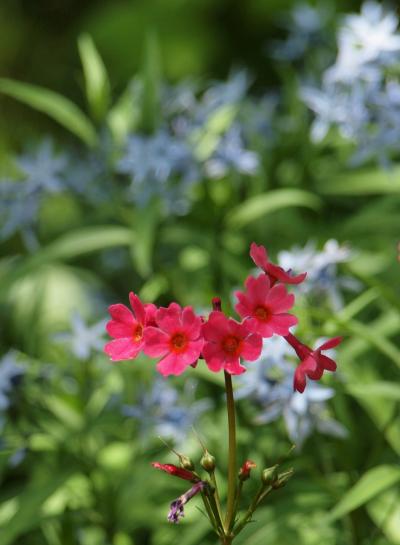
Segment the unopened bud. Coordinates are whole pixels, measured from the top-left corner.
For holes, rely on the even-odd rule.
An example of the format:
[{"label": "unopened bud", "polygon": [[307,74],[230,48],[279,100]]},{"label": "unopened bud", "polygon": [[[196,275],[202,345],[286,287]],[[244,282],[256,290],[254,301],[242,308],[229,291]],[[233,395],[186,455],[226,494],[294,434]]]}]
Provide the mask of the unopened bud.
[{"label": "unopened bud", "polygon": [[293,468],[292,468],[287,471],[280,474],[278,476],[276,480],[272,485],[275,489],[281,488],[286,485],[288,481],[292,476],[294,472]]},{"label": "unopened bud", "polygon": [[263,483],[268,486],[273,486],[277,478],[277,469],[278,465],[274,465],[273,467],[267,468],[262,471],[261,478]]},{"label": "unopened bud", "polygon": [[213,297],[212,300],[212,307],[214,311],[221,311],[222,309],[222,303],[220,298],[218,297]]},{"label": "unopened bud", "polygon": [[213,456],[206,450],[202,457],[200,461],[201,466],[209,473],[213,472],[216,466],[215,461],[215,457]]},{"label": "unopened bud", "polygon": [[239,480],[243,482],[249,479],[251,470],[252,469],[256,467],[256,465],[253,461],[249,460],[246,460],[243,464],[239,471],[238,476]]},{"label": "unopened bud", "polygon": [[180,454],[179,458],[180,464],[181,467],[188,470],[193,471],[195,468],[194,464],[190,458],[184,455]]}]

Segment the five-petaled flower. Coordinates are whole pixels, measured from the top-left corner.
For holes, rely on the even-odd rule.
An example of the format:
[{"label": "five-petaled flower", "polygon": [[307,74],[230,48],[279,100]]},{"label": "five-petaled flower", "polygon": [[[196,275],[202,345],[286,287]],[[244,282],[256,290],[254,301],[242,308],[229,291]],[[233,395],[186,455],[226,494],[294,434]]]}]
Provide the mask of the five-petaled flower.
[{"label": "five-petaled flower", "polygon": [[174,375],[179,375],[190,365],[196,364],[202,350],[204,341],[201,335],[201,329],[202,321],[200,317],[195,315],[191,307],[186,307],[182,309],[177,303],[172,303],[166,308],[161,307],[156,313],[155,318],[156,326],[151,326],[147,327],[144,333],[145,344],[143,349],[146,355],[153,357],[162,357],[157,365],[157,369],[163,376]]},{"label": "five-petaled flower", "polygon": [[245,282],[246,292],[237,291],[235,294],[239,302],[236,304],[235,309],[242,318],[247,318],[247,324],[249,329],[265,338],[270,337],[274,334],[282,335],[284,336],[288,334],[289,328],[297,324],[297,318],[291,314],[285,313],[294,305],[294,294],[288,294],[284,284],[277,284],[272,286],[268,275],[262,273],[256,278],[250,275]]},{"label": "five-petaled flower", "polygon": [[264,246],[260,245],[259,246],[253,242],[250,248],[250,255],[255,265],[262,269],[268,275],[272,287],[277,281],[287,284],[298,284],[304,281],[307,273],[303,273],[298,275],[292,276],[289,271],[286,271],[281,267],[270,262],[268,256],[267,252]]},{"label": "five-petaled flower", "polygon": [[223,369],[229,373],[235,375],[245,372],[246,368],[240,364],[240,358],[249,361],[255,361],[259,356],[262,349],[262,338],[250,330],[246,322],[240,323],[233,319],[227,317],[220,311],[214,311],[210,313],[208,321],[203,325],[202,329],[205,341],[203,352],[203,356],[206,361],[208,368],[212,371],[217,372]]},{"label": "five-petaled flower", "polygon": [[306,384],[306,378],[313,380],[320,380],[325,370],[331,371],[335,371],[337,366],[335,361],[322,353],[322,351],[331,349],[339,345],[342,341],[342,337],[335,337],[330,339],[314,350],[302,343],[293,335],[291,334],[284,337],[293,348],[300,359],[300,363],[296,368],[294,376],[294,389],[303,394]]},{"label": "five-petaled flower", "polygon": [[144,344],[144,331],[146,327],[154,321],[154,316],[156,312],[156,307],[152,304],[143,304],[137,296],[130,291],[129,298],[132,311],[123,304],[117,304],[109,306],[109,312],[112,319],[107,323],[106,328],[110,336],[114,339],[106,344],[104,348],[105,353],[110,356],[113,361],[132,359],[136,357],[143,348]]}]

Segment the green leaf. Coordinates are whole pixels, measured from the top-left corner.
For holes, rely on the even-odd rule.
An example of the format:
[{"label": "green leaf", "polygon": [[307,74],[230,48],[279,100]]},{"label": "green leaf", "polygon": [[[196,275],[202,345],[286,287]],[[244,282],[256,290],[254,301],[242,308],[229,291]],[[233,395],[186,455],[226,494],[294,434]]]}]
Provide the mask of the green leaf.
[{"label": "green leaf", "polygon": [[232,210],[227,216],[226,221],[230,228],[241,228],[265,216],[278,210],[290,207],[305,207],[314,210],[318,210],[322,205],[322,201],[316,196],[306,191],[294,189],[280,189],[250,198]]},{"label": "green leaf", "polygon": [[107,72],[101,57],[90,35],[86,34],[79,37],[78,44],[79,52],[82,64],[85,79],[86,95],[89,106],[95,119],[100,120],[104,117],[108,107],[110,98],[110,85]]},{"label": "green leaf", "polygon": [[380,381],[382,382],[376,382],[369,384],[350,384],[346,386],[346,391],[351,395],[358,398],[373,398],[371,397],[377,398],[392,399],[390,400],[400,401],[400,385],[395,383]]},{"label": "green leaf", "polygon": [[355,485],[346,493],[335,507],[328,515],[328,521],[332,521],[344,516],[363,505],[388,488],[400,481],[400,467],[396,465],[382,465],[371,469],[365,473]]},{"label": "green leaf", "polygon": [[371,169],[343,174],[333,180],[331,179],[323,184],[318,188],[322,194],[337,195],[358,195],[381,194],[400,193],[400,167],[394,167],[387,170],[383,169],[379,169],[371,170]]},{"label": "green leaf", "polygon": [[154,202],[145,208],[137,211],[135,219],[135,226],[140,236],[136,237],[132,245],[132,256],[138,273],[143,277],[149,276],[152,271],[152,258],[156,232],[159,218],[158,206],[158,202]]},{"label": "green leaf", "polygon": [[65,97],[47,89],[29,84],[8,79],[0,78],[0,92],[18,100],[37,110],[46,114],[63,126],[82,140],[89,146],[95,145],[97,138],[95,130],[89,119],[85,115],[75,104]]},{"label": "green leaf", "polygon": [[114,139],[118,145],[123,145],[130,131],[132,131],[140,118],[140,100],[139,98],[142,91],[141,81],[137,80],[131,82],[115,104],[110,110],[107,117],[107,122]]},{"label": "green leaf", "polygon": [[194,153],[199,161],[204,161],[210,157],[217,147],[221,137],[231,126],[237,114],[238,109],[236,105],[227,104],[218,108],[207,120],[204,126],[194,132],[191,137],[194,148]]},{"label": "green leaf", "polygon": [[390,490],[388,490],[378,496],[368,503],[367,508],[368,513],[378,528],[382,529],[384,533],[393,545],[400,545],[400,491],[398,487],[394,487]]},{"label": "green leaf", "polygon": [[144,64],[142,75],[143,79],[142,112],[142,128],[147,132],[153,132],[158,126],[160,119],[161,68],[160,51],[156,34],[153,32],[149,32],[146,37]]},{"label": "green leaf", "polygon": [[10,545],[15,542],[16,538],[21,535],[38,526],[41,521],[41,511],[43,503],[58,489],[61,487],[74,471],[74,469],[62,470],[60,467],[55,474],[49,470],[34,478],[25,490],[16,498],[18,502],[18,509],[5,526],[0,527],[0,543],[3,545]]}]

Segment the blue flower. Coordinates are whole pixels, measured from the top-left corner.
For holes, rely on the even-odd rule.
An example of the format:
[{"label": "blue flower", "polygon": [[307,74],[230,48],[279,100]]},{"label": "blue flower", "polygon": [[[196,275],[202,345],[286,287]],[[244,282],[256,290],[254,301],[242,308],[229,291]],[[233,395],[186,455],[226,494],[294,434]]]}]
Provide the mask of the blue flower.
[{"label": "blue flower", "polygon": [[0,180],[0,210],[2,221],[0,228],[0,235],[4,240],[20,230],[29,249],[34,249],[37,244],[34,238],[33,229],[35,225],[43,197],[50,193],[60,192],[64,187],[63,178],[67,162],[64,155],[55,155],[52,143],[48,140],[44,140],[35,153],[22,155],[16,159],[16,164],[22,176],[22,180]]},{"label": "blue flower", "polygon": [[255,174],[259,165],[259,158],[256,152],[245,149],[242,129],[236,122],[221,138],[214,152],[205,164],[205,168],[207,175],[211,178],[220,178],[227,175],[231,171],[249,175]]},{"label": "blue flower", "polygon": [[75,357],[80,360],[86,360],[94,353],[102,351],[104,344],[105,327],[107,320],[102,320],[89,327],[78,312],[73,312],[71,319],[71,332],[56,333],[53,338],[58,342],[66,343]]},{"label": "blue flower", "polygon": [[24,368],[17,362],[17,352],[11,350],[0,359],[0,411],[4,411],[9,407],[10,401],[10,395],[14,388],[17,386],[25,372]]},{"label": "blue flower", "polygon": [[250,399],[261,409],[254,422],[260,425],[268,423],[283,417],[289,437],[300,449],[307,437],[309,437],[315,429],[322,433],[342,438],[346,436],[347,431],[340,423],[331,418],[325,402],[334,396],[334,390],[314,383],[309,384],[303,394],[293,391],[293,381],[294,367],[291,363],[293,352],[287,342],[280,336],[275,336],[264,341],[261,357],[250,365],[245,373],[236,378],[239,385],[236,395],[237,399]]},{"label": "blue flower", "polygon": [[196,388],[196,383],[188,380],[185,384],[185,388],[182,396],[180,399],[178,392],[159,377],[154,383],[150,391],[141,393],[137,405],[125,405],[122,410],[124,415],[137,419],[140,424],[142,437],[148,439],[153,435],[157,435],[172,440],[178,445],[182,444],[201,414],[211,407],[211,401],[207,399],[196,401],[194,397]]},{"label": "blue flower", "polygon": [[343,305],[342,289],[347,289],[356,291],[360,288],[360,284],[355,278],[337,275],[337,264],[349,261],[354,255],[350,248],[340,245],[337,241],[332,239],[327,241],[321,251],[317,250],[315,243],[311,242],[307,243],[303,248],[299,247],[295,247],[289,251],[281,251],[278,255],[278,264],[286,270],[290,269],[296,272],[307,271],[307,281],[295,288],[297,292],[313,296],[320,301],[326,301],[333,310],[339,310]]},{"label": "blue flower", "polygon": [[145,206],[155,197],[160,197],[167,210],[179,212],[186,198],[189,187],[197,180],[198,172],[190,147],[184,140],[176,137],[164,129],[160,130],[152,136],[134,135],[129,138],[124,154],[118,164],[117,168],[120,173],[129,175],[131,182],[129,193],[132,199],[140,206]]}]

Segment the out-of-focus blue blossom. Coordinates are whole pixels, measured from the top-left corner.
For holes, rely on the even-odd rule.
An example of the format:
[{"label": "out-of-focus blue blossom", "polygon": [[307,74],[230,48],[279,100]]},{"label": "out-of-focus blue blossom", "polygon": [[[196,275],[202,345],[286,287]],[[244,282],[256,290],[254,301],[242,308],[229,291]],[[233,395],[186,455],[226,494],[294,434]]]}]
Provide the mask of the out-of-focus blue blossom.
[{"label": "out-of-focus blue blossom", "polygon": [[[152,136],[136,135],[130,137],[124,154],[117,166],[119,172],[129,175],[131,179],[130,194],[134,201],[140,206],[146,206],[153,197],[160,197],[168,211],[175,211],[174,206],[181,206],[187,195],[188,188],[198,179],[198,170],[189,145],[183,140],[177,138],[162,128]],[[177,196],[181,198],[176,201]]]},{"label": "out-of-focus blue blossom", "polygon": [[7,239],[19,230],[22,234],[29,249],[34,249],[36,245],[33,229],[36,222],[42,199],[46,194],[61,191],[63,187],[63,177],[67,162],[65,155],[56,155],[51,140],[44,140],[35,153],[22,155],[15,160],[22,176],[21,180],[0,180],[0,238]]},{"label": "out-of-focus blue blossom", "polygon": [[314,49],[329,44],[330,27],[332,23],[334,12],[330,3],[325,1],[321,1],[314,6],[306,3],[302,3],[295,5],[293,9],[281,18],[281,26],[288,30],[288,35],[285,41],[278,41],[273,45],[272,52],[274,57],[279,60],[291,61],[301,59],[308,53]]},{"label": "out-of-focus blue blossom", "polygon": [[334,396],[334,390],[309,381],[303,394],[293,391],[293,381],[294,367],[291,361],[293,357],[293,351],[283,338],[279,336],[275,336],[270,339],[264,340],[263,350],[259,359],[248,366],[246,373],[237,378],[239,387],[235,396],[239,399],[245,398],[253,400],[261,410],[255,420],[259,424],[265,424],[283,417],[289,437],[300,449],[304,442],[316,429],[321,433],[343,438],[347,433],[345,428],[338,422],[331,418],[325,402]]},{"label": "out-of-focus blue blossom", "polygon": [[4,413],[10,405],[12,393],[16,386],[20,383],[21,379],[25,372],[24,368],[17,362],[17,352],[11,350],[0,359],[0,431],[3,427],[5,422],[5,417]]},{"label": "out-of-focus blue blossom", "polygon": [[303,99],[316,116],[311,129],[311,136],[314,141],[320,141],[324,139],[330,128],[337,128],[340,134],[354,143],[356,151],[352,158],[352,164],[358,165],[368,160],[376,159],[382,164],[389,164],[392,153],[398,153],[400,134],[400,108],[398,84],[391,74],[397,73],[400,65],[400,33],[398,29],[398,19],[394,12],[387,11],[380,3],[369,1],[362,5],[361,14],[346,16],[338,32],[338,53],[335,63],[324,72],[320,88],[305,86],[302,91]]},{"label": "out-of-focus blue blossom", "polygon": [[242,131],[240,125],[235,123],[222,137],[215,151],[210,158],[206,161],[205,166],[206,174],[211,178],[220,178],[227,175],[230,172],[236,172],[249,175],[255,174],[259,165],[259,159],[258,154],[252,151],[245,149]]},{"label": "out-of-focus blue blossom", "polygon": [[58,333],[53,336],[55,341],[67,344],[69,348],[75,357],[80,360],[87,360],[93,353],[102,352],[104,344],[105,328],[107,320],[102,320],[90,326],[85,322],[79,312],[73,312],[71,319],[71,331],[67,332]]},{"label": "out-of-focus blue blossom", "polygon": [[186,381],[183,393],[180,393],[160,378],[156,379],[150,391],[140,394],[137,405],[125,405],[122,410],[124,415],[134,418],[138,420],[143,438],[148,439],[152,436],[160,436],[174,441],[176,445],[182,444],[200,416],[213,405],[210,399],[195,400],[196,383],[192,381]]},{"label": "out-of-focus blue blossom", "polygon": [[16,159],[16,163],[24,176],[24,194],[31,194],[38,191],[51,192],[57,192],[63,189],[63,177],[65,169],[67,165],[67,158],[63,155],[56,155],[53,144],[50,140],[45,139],[40,145],[34,154],[29,154],[23,155]]},{"label": "out-of-focus blue blossom", "polygon": [[337,275],[337,264],[349,261],[353,256],[353,252],[347,246],[341,245],[335,240],[332,239],[327,241],[321,251],[318,250],[314,242],[309,242],[303,247],[295,247],[289,251],[281,251],[278,255],[278,264],[286,270],[290,269],[296,272],[307,271],[307,281],[295,287],[298,293],[308,294],[321,300],[321,298],[327,300],[333,310],[339,310],[343,305],[342,289],[358,290],[360,286],[359,282],[354,278]]}]

